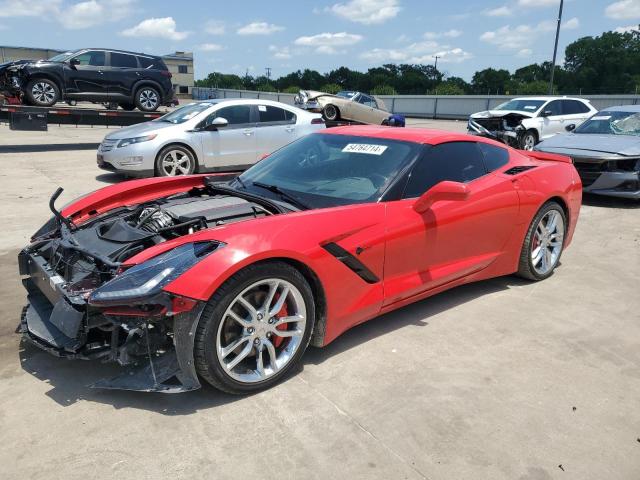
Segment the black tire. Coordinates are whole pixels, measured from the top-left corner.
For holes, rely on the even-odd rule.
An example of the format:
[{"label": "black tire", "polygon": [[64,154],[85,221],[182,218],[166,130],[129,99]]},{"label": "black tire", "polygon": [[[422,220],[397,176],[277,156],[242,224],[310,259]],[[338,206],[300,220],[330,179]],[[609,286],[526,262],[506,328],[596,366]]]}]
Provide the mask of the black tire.
[{"label": "black tire", "polygon": [[520,149],[529,151],[533,150],[533,148],[538,142],[538,136],[535,130],[530,129],[525,132],[521,139],[520,145]]},{"label": "black tire", "polygon": [[61,97],[60,89],[54,81],[44,78],[34,78],[28,82],[25,94],[30,105],[45,107],[49,107],[60,101]]},{"label": "black tire", "polygon": [[135,109],[137,107],[132,103],[121,103],[119,104],[120,108],[121,108],[126,111],[131,111]]},{"label": "black tire", "polygon": [[[210,299],[203,312],[196,332],[194,348],[195,367],[199,376],[218,389],[231,394],[248,394],[269,388],[281,381],[299,362],[309,344],[315,319],[315,305],[312,290],[303,275],[297,270],[286,263],[275,261],[270,261],[249,266],[234,275],[221,286]],[[305,331],[297,351],[287,364],[281,368],[278,372],[264,380],[252,383],[238,381],[230,376],[220,364],[216,351],[216,336],[224,314],[231,303],[243,290],[256,282],[271,278],[281,279],[291,283],[298,288],[304,299],[307,315],[307,320],[305,324]]]},{"label": "black tire", "polygon": [[[528,280],[537,281],[543,280],[551,276],[559,263],[562,252],[564,248],[564,238],[566,234],[567,225],[566,216],[563,208],[556,201],[549,201],[543,205],[534,217],[528,229],[525,237],[520,255],[518,270],[517,275]],[[532,243],[537,227],[542,218],[553,210],[557,211],[560,215],[562,219],[564,227],[562,248],[552,268],[545,274],[540,274],[534,267],[532,257],[531,259]]]},{"label": "black tire", "polygon": [[[188,175],[195,173],[198,169],[198,160],[192,151],[188,148],[181,145],[174,144],[166,146],[162,149],[156,158],[155,167],[155,176],[169,176]],[[189,163],[188,169],[186,172],[176,167],[176,173],[172,175],[168,172],[164,160],[172,152],[176,152],[174,157],[182,160],[185,156]]]},{"label": "black tire", "polygon": [[336,121],[340,119],[340,113],[339,109],[335,106],[331,104],[327,104],[323,109],[323,115],[325,119],[325,120],[332,121]]},{"label": "black tire", "polygon": [[161,103],[161,97],[160,93],[157,88],[152,86],[146,85],[139,88],[136,92],[134,99],[134,103],[137,108],[142,111],[149,112],[157,110]]}]

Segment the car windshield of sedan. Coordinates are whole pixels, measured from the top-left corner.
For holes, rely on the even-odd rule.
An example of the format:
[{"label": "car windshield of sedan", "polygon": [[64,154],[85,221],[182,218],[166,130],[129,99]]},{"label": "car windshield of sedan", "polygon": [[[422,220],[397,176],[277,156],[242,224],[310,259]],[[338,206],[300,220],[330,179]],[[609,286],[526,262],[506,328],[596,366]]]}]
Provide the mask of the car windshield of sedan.
[{"label": "car windshield of sedan", "polygon": [[336,94],[337,96],[349,99],[353,99],[358,93],[359,92],[351,91],[341,91]]},{"label": "car windshield of sedan", "polygon": [[237,189],[245,189],[255,194],[285,200],[279,193],[283,193],[309,208],[320,208],[377,201],[402,171],[422,150],[422,146],[415,143],[371,137],[332,134],[311,134],[280,149],[246,171],[230,185]]},{"label": "car windshield of sedan", "polygon": [[640,136],[640,112],[610,111],[602,111],[593,116],[573,131],[577,134],[602,134],[629,135]]},{"label": "car windshield of sedan", "polygon": [[203,102],[205,103],[194,103],[183,106],[153,121],[156,121],[177,124],[183,123],[195,117],[212,106],[212,103]]},{"label": "car windshield of sedan", "polygon": [[533,113],[539,109],[546,101],[540,100],[514,99],[495,107],[495,110],[499,110],[520,111],[524,112]]}]

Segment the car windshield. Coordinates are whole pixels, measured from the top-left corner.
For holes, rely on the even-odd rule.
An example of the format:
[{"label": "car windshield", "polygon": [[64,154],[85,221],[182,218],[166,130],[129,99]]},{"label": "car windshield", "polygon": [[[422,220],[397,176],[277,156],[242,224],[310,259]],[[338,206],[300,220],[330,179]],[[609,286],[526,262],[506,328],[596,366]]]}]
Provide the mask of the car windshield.
[{"label": "car windshield", "polygon": [[520,111],[524,112],[533,113],[539,109],[546,101],[540,100],[514,99],[495,107],[495,110],[499,110]]},{"label": "car windshield", "polygon": [[349,99],[353,99],[357,94],[359,92],[351,91],[341,91],[336,94],[337,96]]},{"label": "car windshield", "polygon": [[195,117],[212,106],[212,103],[203,102],[205,103],[194,103],[183,106],[153,121],[156,121],[177,124],[183,123]]},{"label": "car windshield", "polygon": [[640,136],[640,112],[610,111],[603,111],[597,113],[573,131],[578,134],[602,134],[629,135]]},{"label": "car windshield", "polygon": [[[421,144],[371,137],[316,133],[306,136],[278,150],[246,171],[230,185],[236,189],[245,189],[264,196],[288,201],[282,194],[278,196],[278,190],[309,208],[320,208],[377,201],[406,165],[414,159],[421,150]],[[269,190],[265,186],[276,187]]]},{"label": "car windshield", "polygon": [[65,61],[73,55],[75,54],[75,51],[71,51],[73,52],[68,52],[62,53],[50,58],[49,60],[55,62],[63,62]]}]

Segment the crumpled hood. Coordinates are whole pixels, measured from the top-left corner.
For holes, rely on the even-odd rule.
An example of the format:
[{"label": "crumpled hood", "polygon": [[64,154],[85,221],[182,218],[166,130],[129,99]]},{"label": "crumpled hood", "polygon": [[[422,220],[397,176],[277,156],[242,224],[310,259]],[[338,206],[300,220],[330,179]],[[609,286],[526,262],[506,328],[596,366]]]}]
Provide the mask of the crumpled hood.
[{"label": "crumpled hood", "polygon": [[122,128],[114,132],[107,135],[104,139],[116,139],[129,138],[146,135],[152,132],[157,132],[168,128],[180,126],[175,124],[167,122],[150,121]]},{"label": "crumpled hood", "polygon": [[518,115],[524,118],[532,118],[533,115],[521,111],[505,110],[487,110],[472,114],[471,117],[473,119],[494,118],[498,118],[513,114],[514,115]]},{"label": "crumpled hood", "polygon": [[8,68],[13,66],[26,65],[24,64],[36,63],[32,60],[28,60],[24,59],[23,60],[19,60],[1,63],[0,64],[0,72],[4,71]]},{"label": "crumpled hood", "polygon": [[640,137],[631,135],[566,133],[556,135],[538,144],[536,148],[538,150],[569,154],[571,150],[576,155],[585,155],[589,152],[594,152],[611,155],[636,156],[640,156]]}]

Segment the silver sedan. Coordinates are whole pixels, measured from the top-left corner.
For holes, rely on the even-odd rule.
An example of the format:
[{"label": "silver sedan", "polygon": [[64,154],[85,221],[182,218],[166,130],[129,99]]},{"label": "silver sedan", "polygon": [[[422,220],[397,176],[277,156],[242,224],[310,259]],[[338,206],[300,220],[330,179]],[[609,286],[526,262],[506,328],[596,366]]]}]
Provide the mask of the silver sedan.
[{"label": "silver sedan", "polygon": [[185,105],[155,120],[123,128],[106,136],[98,148],[97,161],[99,167],[106,170],[123,173],[129,176],[171,176],[205,172],[243,170],[270,153],[301,137],[326,127],[321,116],[279,102],[255,99],[230,99],[226,100],[213,100]]}]

